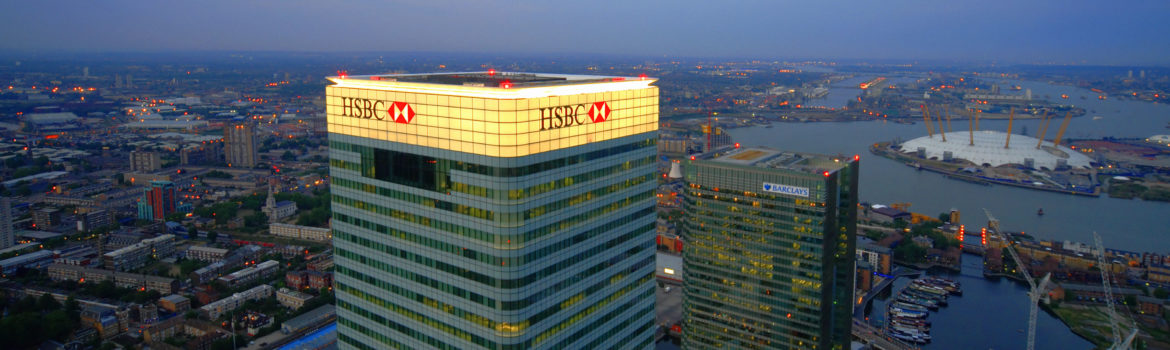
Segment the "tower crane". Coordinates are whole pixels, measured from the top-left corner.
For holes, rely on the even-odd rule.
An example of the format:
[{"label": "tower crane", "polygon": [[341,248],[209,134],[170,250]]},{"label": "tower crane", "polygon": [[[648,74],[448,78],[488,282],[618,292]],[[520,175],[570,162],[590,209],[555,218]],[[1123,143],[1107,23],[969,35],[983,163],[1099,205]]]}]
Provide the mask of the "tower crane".
[{"label": "tower crane", "polygon": [[1046,274],[1040,281],[1035,281],[1027,268],[1027,265],[1023,263],[1013,246],[1012,242],[1005,234],[1000,231],[999,222],[991,213],[987,208],[983,209],[988,219],[988,226],[1001,236],[1005,241],[1005,248],[1016,263],[1017,267],[1030,287],[1029,296],[1030,300],[1026,350],[1035,350],[1035,341],[1036,327],[1038,315],[1038,304],[1041,298],[1044,297],[1049,286],[1050,274]]},{"label": "tower crane", "polygon": [[1097,258],[1107,305],[1106,311],[1108,318],[1114,344],[1108,349],[1113,350],[1127,350],[1132,348],[1132,343],[1137,334],[1138,327],[1131,325],[1132,330],[1126,337],[1122,338],[1121,334],[1122,330],[1122,321],[1116,310],[1116,305],[1112,289],[1112,282],[1107,263],[1105,259],[1105,251],[1100,236],[1094,230],[1093,235],[1095,244],[1098,251]]}]

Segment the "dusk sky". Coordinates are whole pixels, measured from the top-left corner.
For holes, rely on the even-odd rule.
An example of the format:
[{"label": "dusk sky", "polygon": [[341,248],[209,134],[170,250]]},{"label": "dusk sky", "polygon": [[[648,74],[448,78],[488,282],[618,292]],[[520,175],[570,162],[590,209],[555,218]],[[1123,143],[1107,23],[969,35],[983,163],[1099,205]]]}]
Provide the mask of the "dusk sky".
[{"label": "dusk sky", "polygon": [[441,0],[377,1],[219,1],[47,1],[4,1],[0,7],[0,51],[88,51],[111,52],[138,51],[364,51],[553,54],[608,54],[664,57],[694,57],[876,59],[932,59],[994,61],[1016,63],[1170,64],[1170,1],[955,0],[727,1],[465,1]]}]

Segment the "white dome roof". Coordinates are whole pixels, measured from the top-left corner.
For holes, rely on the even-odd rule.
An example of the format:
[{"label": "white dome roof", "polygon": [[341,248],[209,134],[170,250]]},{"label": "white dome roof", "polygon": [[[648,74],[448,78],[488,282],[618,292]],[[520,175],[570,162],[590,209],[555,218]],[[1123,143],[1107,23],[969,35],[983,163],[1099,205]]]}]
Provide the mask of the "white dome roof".
[{"label": "white dome roof", "polygon": [[1051,146],[1051,141],[1046,141],[1042,148],[1036,149],[1038,139],[1024,135],[1012,134],[1010,148],[1003,148],[1008,134],[997,131],[984,130],[973,133],[974,145],[970,145],[969,135],[967,131],[958,131],[946,133],[947,142],[943,142],[941,135],[925,136],[905,142],[901,145],[901,152],[913,154],[922,146],[926,149],[926,158],[944,159],[944,152],[951,152],[953,158],[965,160],[978,165],[989,164],[993,167],[1008,164],[1025,164],[1025,159],[1032,159],[1036,168],[1055,169],[1059,159],[1065,159],[1070,167],[1090,167],[1091,159],[1083,154],[1063,146],[1055,148]]}]

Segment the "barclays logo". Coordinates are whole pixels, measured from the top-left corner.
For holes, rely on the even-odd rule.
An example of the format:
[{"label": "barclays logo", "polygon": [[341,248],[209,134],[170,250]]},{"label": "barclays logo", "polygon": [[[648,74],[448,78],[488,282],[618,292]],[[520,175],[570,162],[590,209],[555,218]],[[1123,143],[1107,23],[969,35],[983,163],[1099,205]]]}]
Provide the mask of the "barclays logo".
[{"label": "barclays logo", "polygon": [[763,191],[767,192],[778,193],[787,195],[805,197],[809,197],[810,192],[808,188],[784,185],[768,183],[763,183]]}]

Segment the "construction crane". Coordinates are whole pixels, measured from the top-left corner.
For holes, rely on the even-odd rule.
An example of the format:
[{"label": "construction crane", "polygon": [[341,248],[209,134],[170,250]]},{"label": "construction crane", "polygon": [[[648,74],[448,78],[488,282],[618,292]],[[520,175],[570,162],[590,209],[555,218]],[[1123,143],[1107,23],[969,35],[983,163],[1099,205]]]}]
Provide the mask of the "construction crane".
[{"label": "construction crane", "polygon": [[1093,232],[1094,242],[1098,252],[1097,257],[1099,268],[1101,275],[1103,289],[1107,305],[1106,311],[1108,318],[1111,331],[1113,344],[1110,348],[1112,350],[1127,350],[1132,348],[1132,343],[1137,333],[1138,327],[1131,325],[1132,331],[1123,339],[1121,335],[1122,329],[1122,322],[1120,317],[1117,313],[1115,300],[1112,291],[1113,287],[1108,265],[1105,259],[1105,251],[1100,237],[1096,231]]},{"label": "construction crane", "polygon": [[1038,315],[1038,304],[1041,298],[1045,295],[1049,284],[1050,274],[1046,274],[1039,282],[1035,281],[1027,268],[1027,264],[1024,264],[1015,250],[1011,240],[1004,233],[1000,231],[999,222],[991,213],[987,208],[983,209],[988,219],[988,226],[1001,236],[1005,241],[1005,248],[1015,262],[1019,271],[1023,276],[1024,280],[1029,284],[1030,289],[1029,296],[1030,300],[1026,350],[1035,350],[1035,341],[1036,327]]}]

